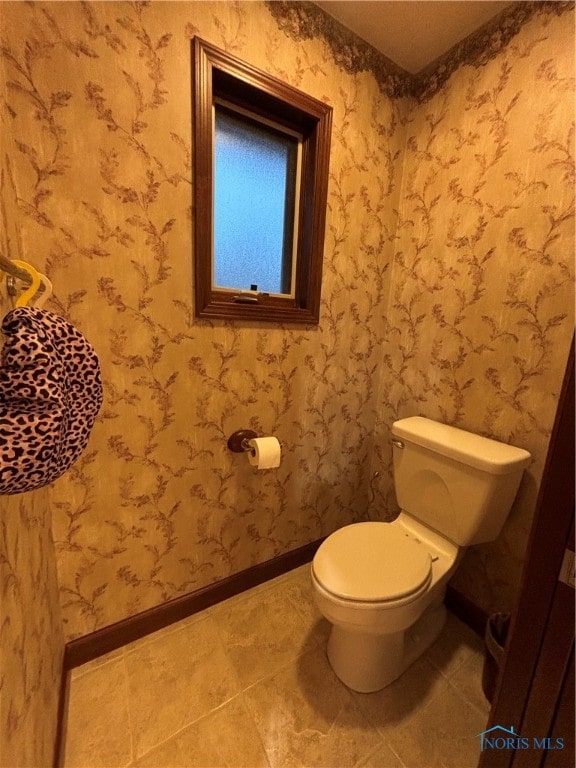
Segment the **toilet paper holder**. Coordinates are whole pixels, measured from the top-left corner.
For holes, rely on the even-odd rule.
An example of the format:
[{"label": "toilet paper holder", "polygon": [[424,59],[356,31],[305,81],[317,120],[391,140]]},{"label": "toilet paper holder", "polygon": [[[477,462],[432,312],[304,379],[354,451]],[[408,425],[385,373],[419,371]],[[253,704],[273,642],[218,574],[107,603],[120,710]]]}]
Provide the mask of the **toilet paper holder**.
[{"label": "toilet paper holder", "polygon": [[241,429],[233,433],[228,439],[227,444],[229,450],[238,453],[249,452],[253,450],[248,441],[257,437],[257,433],[252,430],[246,429]]}]

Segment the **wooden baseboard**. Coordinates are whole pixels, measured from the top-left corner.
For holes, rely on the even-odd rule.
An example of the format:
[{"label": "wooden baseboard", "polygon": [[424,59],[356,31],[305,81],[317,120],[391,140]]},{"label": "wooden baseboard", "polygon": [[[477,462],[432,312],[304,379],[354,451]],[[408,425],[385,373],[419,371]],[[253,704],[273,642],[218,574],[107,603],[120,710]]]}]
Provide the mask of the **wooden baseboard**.
[{"label": "wooden baseboard", "polygon": [[446,606],[449,610],[478,634],[482,637],[484,637],[487,622],[489,615],[486,611],[478,606],[465,596],[449,584],[447,587],[445,601]]},{"label": "wooden baseboard", "polygon": [[64,670],[67,671],[196,613],[244,591],[285,573],[312,560],[323,539],[319,539],[311,543],[235,574],[220,581],[142,612],[90,634],[68,642],[65,649],[64,662]]},{"label": "wooden baseboard", "polygon": [[[320,539],[240,572],[213,584],[169,601],[87,635],[67,643],[64,656],[64,668],[65,672],[207,608],[244,591],[285,573],[312,560],[323,539]],[[448,584],[446,599],[447,608],[480,635],[484,635],[488,614]]]}]

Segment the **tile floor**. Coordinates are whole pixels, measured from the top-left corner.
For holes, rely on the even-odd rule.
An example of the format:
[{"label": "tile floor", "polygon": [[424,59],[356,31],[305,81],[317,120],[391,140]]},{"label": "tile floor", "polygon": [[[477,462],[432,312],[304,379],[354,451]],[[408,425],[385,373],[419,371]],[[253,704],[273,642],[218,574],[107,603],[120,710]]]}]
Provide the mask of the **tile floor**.
[{"label": "tile floor", "polygon": [[479,758],[479,733],[485,728],[489,710],[480,685],[483,657],[482,640],[461,622],[451,615],[441,636],[422,658],[397,682],[375,694],[356,694],[345,687],[334,675],[324,653],[329,628],[314,606],[309,579],[309,566],[304,566],[72,671],[64,768],[122,767],[183,768],[306,768],[317,765],[327,768],[474,768]]}]

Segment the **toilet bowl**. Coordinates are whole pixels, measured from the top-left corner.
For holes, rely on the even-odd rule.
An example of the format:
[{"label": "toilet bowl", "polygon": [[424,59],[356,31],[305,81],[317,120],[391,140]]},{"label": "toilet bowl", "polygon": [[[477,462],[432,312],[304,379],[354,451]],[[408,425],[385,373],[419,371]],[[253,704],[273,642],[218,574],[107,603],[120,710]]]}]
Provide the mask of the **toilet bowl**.
[{"label": "toilet bowl", "polygon": [[[446,584],[462,554],[458,548],[402,513],[393,523],[373,522],[357,523],[340,529],[321,545],[312,563],[311,574],[316,604],[323,615],[332,625],[327,651],[330,662],[340,679],[351,689],[367,693],[381,689],[399,677],[437,637],[443,626],[446,614],[443,604]],[[338,567],[338,563],[347,563],[345,568]]]},{"label": "toilet bowl", "polygon": [[531,458],[527,451],[420,417],[411,417],[394,423],[392,428],[395,490],[402,512],[394,522],[365,522],[344,526],[330,535],[320,546],[312,562],[311,576],[315,601],[320,611],[332,626],[327,648],[328,658],[338,677],[351,689],[366,693],[380,690],[398,678],[435,640],[444,625],[446,612],[443,602],[448,581],[454,572],[467,546],[497,538],[518,490],[523,470]]}]

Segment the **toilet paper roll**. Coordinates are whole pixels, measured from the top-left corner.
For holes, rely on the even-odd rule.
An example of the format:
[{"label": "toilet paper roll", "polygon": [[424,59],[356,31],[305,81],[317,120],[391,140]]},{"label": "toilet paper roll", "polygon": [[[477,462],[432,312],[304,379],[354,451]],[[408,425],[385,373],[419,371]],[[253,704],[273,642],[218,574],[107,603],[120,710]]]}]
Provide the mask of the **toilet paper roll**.
[{"label": "toilet paper roll", "polygon": [[281,458],[281,449],[279,441],[276,437],[271,436],[269,437],[261,437],[248,440],[248,444],[250,447],[248,454],[249,463],[253,466],[259,469],[267,469],[279,467]]}]

